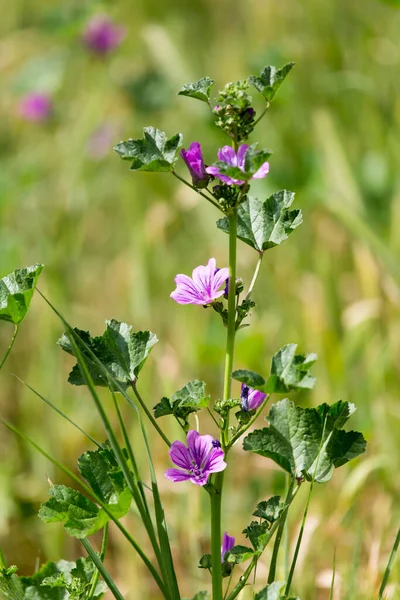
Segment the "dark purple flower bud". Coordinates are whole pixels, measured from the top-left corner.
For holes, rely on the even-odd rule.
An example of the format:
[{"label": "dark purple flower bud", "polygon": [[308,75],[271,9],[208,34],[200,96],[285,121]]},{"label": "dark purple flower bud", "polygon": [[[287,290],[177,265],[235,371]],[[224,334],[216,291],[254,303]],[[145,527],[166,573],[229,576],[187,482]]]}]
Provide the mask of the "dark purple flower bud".
[{"label": "dark purple flower bud", "polygon": [[107,54],[119,46],[126,34],[126,28],[116,24],[108,17],[104,15],[96,15],[88,23],[83,35],[83,41],[88,48],[97,54],[103,55]]},{"label": "dark purple flower bud", "polygon": [[219,440],[218,439],[214,439],[212,443],[213,447],[216,448],[221,448],[221,444]]},{"label": "dark purple flower bud", "polygon": [[258,390],[251,388],[245,384],[242,384],[241,393],[241,403],[242,411],[251,411],[257,409],[264,401],[266,397],[266,394]]},{"label": "dark purple flower bud", "polygon": [[19,113],[22,118],[28,121],[40,122],[46,120],[52,114],[52,102],[49,96],[39,93],[29,93],[20,100],[19,107]]},{"label": "dark purple flower bud", "polygon": [[188,150],[182,149],[180,153],[189,170],[194,186],[199,188],[203,188],[207,186],[209,178],[205,168],[200,142],[192,142],[190,145]]},{"label": "dark purple flower bud", "polygon": [[233,547],[235,543],[235,538],[231,536],[230,537],[226,531],[223,536],[222,544],[221,549],[221,563],[224,563],[224,561],[226,553],[230,551]]}]

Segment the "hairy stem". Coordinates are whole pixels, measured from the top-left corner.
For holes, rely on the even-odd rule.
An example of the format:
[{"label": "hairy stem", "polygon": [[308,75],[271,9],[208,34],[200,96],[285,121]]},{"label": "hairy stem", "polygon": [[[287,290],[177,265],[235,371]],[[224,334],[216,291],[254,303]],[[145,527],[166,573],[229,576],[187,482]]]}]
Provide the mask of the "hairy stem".
[{"label": "hairy stem", "polygon": [[1,370],[7,359],[10,353],[18,333],[19,329],[19,325],[17,324],[16,323],[14,330],[14,332],[7,350],[0,364],[0,370]]},{"label": "hairy stem", "polygon": [[[236,293],[236,249],[237,241],[236,237],[237,229],[237,209],[234,208],[228,218],[230,226],[229,237],[229,272],[228,311],[228,328],[226,346],[224,381],[223,399],[226,400],[230,398],[231,394],[231,377],[233,366],[235,335],[236,307],[235,301]],[[221,507],[224,472],[215,474],[213,490],[210,492],[211,506],[211,546],[212,582],[213,600],[223,600],[223,587],[221,563]],[[225,449],[228,443],[229,423],[229,417],[226,417],[222,434],[222,444]]]},{"label": "hairy stem", "polygon": [[253,290],[257,279],[259,274],[260,269],[263,257],[263,253],[261,252],[260,251],[259,256],[254,273],[253,277],[246,296],[246,300],[249,300],[251,296]]}]

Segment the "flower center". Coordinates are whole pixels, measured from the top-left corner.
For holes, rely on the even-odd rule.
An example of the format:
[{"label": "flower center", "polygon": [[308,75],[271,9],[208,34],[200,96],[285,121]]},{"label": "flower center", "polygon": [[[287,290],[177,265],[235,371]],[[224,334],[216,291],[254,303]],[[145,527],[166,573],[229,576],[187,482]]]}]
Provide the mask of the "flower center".
[{"label": "flower center", "polygon": [[190,471],[192,475],[193,476],[198,479],[199,477],[200,479],[203,475],[203,471],[202,467],[199,467],[196,465],[192,467]]}]

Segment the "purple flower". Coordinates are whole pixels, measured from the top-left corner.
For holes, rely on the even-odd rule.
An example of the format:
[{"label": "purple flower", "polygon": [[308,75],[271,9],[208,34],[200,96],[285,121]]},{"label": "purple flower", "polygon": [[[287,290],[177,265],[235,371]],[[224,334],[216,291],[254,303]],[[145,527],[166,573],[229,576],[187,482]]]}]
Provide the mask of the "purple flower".
[{"label": "purple flower", "polygon": [[52,102],[49,96],[39,93],[29,93],[20,100],[19,107],[19,113],[21,117],[28,121],[40,122],[46,120],[50,115],[52,111]]},{"label": "purple flower", "polygon": [[187,435],[188,448],[180,441],[173,442],[170,449],[169,454],[173,463],[181,468],[178,469],[172,468],[165,471],[165,476],[169,479],[175,482],[179,482],[189,480],[197,485],[202,486],[206,485],[209,475],[212,473],[223,471],[227,466],[224,460],[224,452],[221,448],[213,446],[214,438],[210,435],[200,435],[196,430],[190,430]]},{"label": "purple flower", "polygon": [[218,291],[229,277],[229,268],[216,269],[216,258],[211,258],[206,266],[201,265],[195,268],[192,273],[192,278],[183,274],[178,274],[175,278],[176,289],[170,295],[174,300],[180,304],[190,304],[207,305],[212,303],[214,299],[218,298],[224,294],[224,290]]},{"label": "purple flower", "polygon": [[209,179],[207,172],[206,172],[202,154],[201,146],[199,142],[192,142],[190,145],[188,150],[182,149],[180,155],[185,162],[190,172],[194,186],[201,188],[206,187]]},{"label": "purple flower", "polygon": [[119,46],[126,34],[126,28],[122,26],[114,24],[112,20],[108,16],[102,15],[96,15],[91,19],[87,25],[83,35],[83,40],[85,44],[89,49],[98,54],[105,55],[107,54]]},{"label": "purple flower", "polygon": [[251,388],[243,383],[241,390],[241,403],[242,411],[251,411],[257,409],[264,401],[266,397],[266,394],[258,390]]},{"label": "purple flower", "polygon": [[[243,172],[245,172],[245,156],[249,148],[248,144],[242,144],[239,148],[237,154],[231,146],[225,146],[221,149],[218,150],[218,159],[230,166],[239,168]],[[235,179],[221,173],[218,166],[211,166],[206,168],[206,172],[211,175],[218,178],[225,183],[229,185],[243,185],[247,181]],[[258,170],[252,175],[251,179],[262,179],[269,173],[269,162],[264,162]]]},{"label": "purple flower", "polygon": [[226,553],[232,549],[235,543],[235,538],[231,536],[230,537],[226,531],[223,535],[223,537],[221,549],[221,562],[224,563],[224,561]]}]

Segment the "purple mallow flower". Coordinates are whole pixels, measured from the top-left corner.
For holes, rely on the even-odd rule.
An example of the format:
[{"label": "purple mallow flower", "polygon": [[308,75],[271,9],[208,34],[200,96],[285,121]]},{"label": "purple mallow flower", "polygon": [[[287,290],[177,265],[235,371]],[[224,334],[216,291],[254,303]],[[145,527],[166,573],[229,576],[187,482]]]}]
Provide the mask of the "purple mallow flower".
[{"label": "purple mallow flower", "polygon": [[224,451],[219,447],[214,446],[214,438],[210,435],[200,435],[196,430],[190,430],[187,435],[187,448],[182,442],[178,441],[173,442],[170,449],[169,454],[173,463],[179,467],[179,469],[173,468],[166,471],[165,476],[169,479],[175,482],[185,481],[189,480],[197,485],[202,486],[206,485],[210,474],[222,471],[228,466],[224,460]]},{"label": "purple mallow flower", "polygon": [[51,115],[52,109],[52,102],[49,96],[41,93],[29,93],[20,100],[19,107],[19,113],[22,118],[28,121],[33,121],[38,122],[46,120]]},{"label": "purple mallow flower", "polygon": [[206,171],[202,154],[201,146],[199,142],[192,142],[190,145],[188,150],[182,149],[180,153],[190,172],[194,186],[200,188],[206,187],[209,179],[209,177]]},{"label": "purple mallow flower", "polygon": [[[237,154],[231,146],[224,146],[223,148],[218,150],[218,159],[230,166],[239,168],[243,172],[245,172],[244,166],[245,164],[245,156],[249,148],[248,144],[243,144],[239,146]],[[235,179],[221,173],[218,166],[211,166],[206,168],[206,172],[211,175],[218,178],[225,183],[229,185],[243,185],[247,181]],[[252,175],[251,179],[262,179],[269,173],[269,162],[264,162],[258,170]]]},{"label": "purple mallow flower", "polygon": [[266,397],[266,394],[258,390],[251,388],[245,384],[242,384],[241,393],[241,403],[242,411],[251,411],[257,409],[264,401]]},{"label": "purple mallow flower", "polygon": [[201,265],[195,268],[192,273],[192,278],[184,274],[178,274],[175,278],[176,289],[170,295],[174,300],[180,304],[189,304],[208,305],[224,294],[224,290],[219,290],[229,277],[229,268],[216,269],[216,258],[211,258],[206,266]]},{"label": "purple mallow flower", "polygon": [[235,543],[235,538],[231,536],[230,537],[226,531],[223,535],[223,537],[221,549],[221,563],[224,563],[224,561],[226,553],[232,549]]},{"label": "purple mallow flower", "polygon": [[105,55],[107,54],[119,46],[126,34],[126,28],[115,24],[107,15],[96,15],[89,21],[83,34],[83,40],[85,44],[89,49],[98,54]]}]

